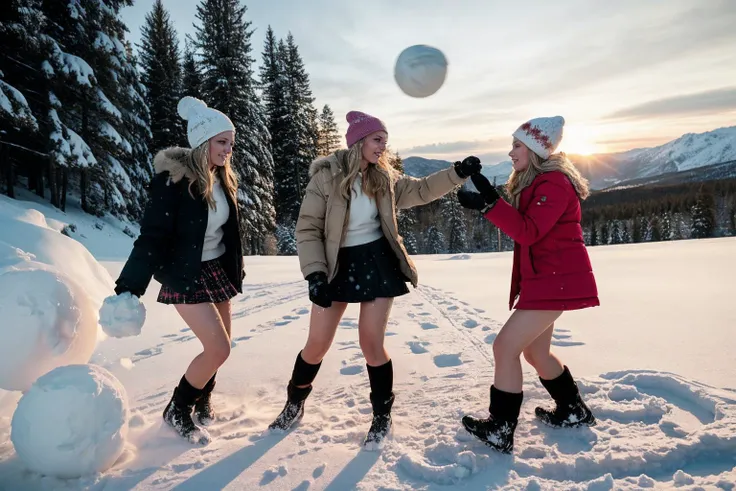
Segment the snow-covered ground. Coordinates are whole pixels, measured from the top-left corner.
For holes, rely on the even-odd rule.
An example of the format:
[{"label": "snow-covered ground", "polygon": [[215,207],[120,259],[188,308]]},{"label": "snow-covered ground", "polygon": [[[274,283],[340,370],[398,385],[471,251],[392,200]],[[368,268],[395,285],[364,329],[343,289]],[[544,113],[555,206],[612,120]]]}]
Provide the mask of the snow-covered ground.
[{"label": "snow-covered ground", "polygon": [[[215,440],[207,447],[191,446],[162,424],[161,413],[174,386],[200,346],[173,308],[155,303],[158,286],[154,281],[144,298],[148,319],[140,336],[121,339],[101,337],[91,361],[111,371],[124,385],[130,404],[128,444],[118,462],[106,473],[69,481],[39,476],[26,470],[10,442],[10,422],[21,393],[0,391],[0,490],[38,490],[293,490],[526,489],[530,490],[687,489],[736,489],[736,363],[731,349],[736,345],[736,305],[734,294],[736,238],[591,248],[591,255],[599,283],[602,307],[563,315],[554,336],[555,352],[571,367],[600,423],[594,428],[554,431],[533,420],[533,407],[549,400],[527,364],[524,405],[513,456],[502,456],[470,438],[458,424],[465,413],[485,414],[493,367],[491,343],[508,315],[507,300],[511,263],[510,253],[415,257],[422,285],[396,301],[386,339],[395,367],[394,431],[381,452],[362,452],[359,445],[370,423],[369,386],[357,334],[357,307],[349,307],[317,379],[302,422],[286,435],[268,435],[263,431],[281,409],[293,362],[307,335],[309,305],[295,257],[245,257],[247,274],[244,294],[234,300],[233,351],[219,375],[214,401],[220,414],[211,432]],[[40,203],[27,205],[45,214],[48,225],[76,223],[75,239],[80,240],[115,279],[133,242],[112,219],[104,222],[73,211],[65,215]],[[13,229],[1,229],[0,242],[14,243]],[[18,204],[0,196],[0,208]]]}]

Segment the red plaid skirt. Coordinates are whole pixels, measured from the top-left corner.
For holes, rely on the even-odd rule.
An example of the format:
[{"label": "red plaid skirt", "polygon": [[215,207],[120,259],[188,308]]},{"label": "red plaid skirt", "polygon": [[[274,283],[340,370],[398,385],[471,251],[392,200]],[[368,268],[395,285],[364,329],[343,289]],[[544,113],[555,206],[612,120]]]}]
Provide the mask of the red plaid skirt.
[{"label": "red plaid skirt", "polygon": [[191,292],[183,293],[179,293],[164,285],[163,284],[158,296],[157,301],[164,304],[187,304],[210,303],[218,303],[226,301],[234,297],[238,294],[237,290],[230,282],[220,262],[219,258],[201,262],[201,273],[197,283],[198,287]]}]

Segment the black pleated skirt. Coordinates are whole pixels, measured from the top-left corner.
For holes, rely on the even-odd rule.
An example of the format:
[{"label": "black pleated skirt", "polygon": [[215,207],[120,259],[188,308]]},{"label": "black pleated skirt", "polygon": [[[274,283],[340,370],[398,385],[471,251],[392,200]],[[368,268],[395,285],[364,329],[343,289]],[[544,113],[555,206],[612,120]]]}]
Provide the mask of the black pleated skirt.
[{"label": "black pleated skirt", "polygon": [[341,248],[338,254],[338,272],[329,285],[330,296],[333,301],[352,303],[368,302],[380,298],[393,298],[409,293],[409,289],[406,282],[411,281],[401,272],[399,260],[385,236],[375,241],[355,246]]}]

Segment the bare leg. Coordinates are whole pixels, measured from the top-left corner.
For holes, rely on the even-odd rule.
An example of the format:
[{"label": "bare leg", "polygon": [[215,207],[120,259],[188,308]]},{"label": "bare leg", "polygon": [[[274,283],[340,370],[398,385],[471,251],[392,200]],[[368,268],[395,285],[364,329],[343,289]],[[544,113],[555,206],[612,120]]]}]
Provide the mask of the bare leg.
[{"label": "bare leg", "polygon": [[393,298],[379,298],[374,301],[361,303],[359,322],[359,339],[361,348],[367,364],[371,366],[379,366],[389,362],[389,356],[385,349],[384,345],[385,333],[388,320],[393,303]]},{"label": "bare leg", "polygon": [[494,386],[498,389],[506,392],[521,393],[523,380],[520,357],[523,351],[538,337],[561,315],[562,311],[546,311],[516,310],[508,320],[495,340],[493,346],[495,364],[494,379]]},{"label": "bare leg", "polygon": [[551,341],[554,328],[554,322],[530,344],[524,349],[523,354],[527,362],[534,367],[540,377],[544,379],[553,379],[562,374],[564,368],[559,358],[551,352]]},{"label": "bare leg", "polygon": [[229,356],[231,347],[229,337],[220,314],[214,304],[181,304],[175,305],[177,311],[203,345],[203,352],[196,356],[187,369],[185,376],[188,382],[196,389],[202,389],[217,370]]}]

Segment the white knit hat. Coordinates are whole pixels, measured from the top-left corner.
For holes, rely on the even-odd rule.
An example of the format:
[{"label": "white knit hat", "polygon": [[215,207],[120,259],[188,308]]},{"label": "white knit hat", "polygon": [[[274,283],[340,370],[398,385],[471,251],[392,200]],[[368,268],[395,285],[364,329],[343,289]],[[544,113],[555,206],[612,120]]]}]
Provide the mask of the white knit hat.
[{"label": "white knit hat", "polygon": [[190,146],[193,150],[214,136],[225,131],[234,131],[235,128],[231,120],[223,113],[215,109],[209,107],[202,101],[196,98],[189,96],[185,96],[179,102],[177,108],[180,117],[188,121],[187,128],[187,135]]},{"label": "white knit hat", "polygon": [[533,119],[523,124],[513,133],[513,137],[519,140],[535,153],[544,159],[548,159],[555,151],[561,142],[563,135],[564,118],[560,116],[542,117]]}]

